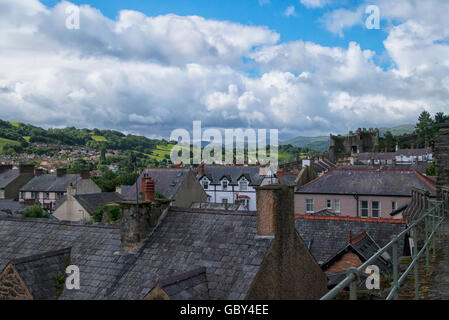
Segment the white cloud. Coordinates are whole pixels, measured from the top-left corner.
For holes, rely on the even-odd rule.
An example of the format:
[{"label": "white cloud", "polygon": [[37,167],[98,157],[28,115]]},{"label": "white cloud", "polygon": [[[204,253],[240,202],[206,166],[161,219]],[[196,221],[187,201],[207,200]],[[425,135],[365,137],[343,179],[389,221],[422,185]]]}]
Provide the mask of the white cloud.
[{"label": "white cloud", "polygon": [[319,8],[323,7],[330,2],[328,1],[330,0],[300,0],[300,3],[304,5],[305,7],[310,8]]},{"label": "white cloud", "polygon": [[284,12],[285,17],[296,16],[295,9],[295,7],[293,6],[289,6],[289,8],[288,6]]},{"label": "white cloud", "polygon": [[[374,52],[362,49],[358,43],[352,42],[345,48],[324,46],[313,42],[298,41],[279,43],[279,35],[265,27],[250,26],[198,17],[169,15],[150,17],[135,11],[121,11],[116,21],[108,19],[99,11],[88,6],[81,6],[81,30],[65,29],[65,2],[49,9],[37,1],[1,1],[0,9],[0,118],[28,122],[44,126],[66,126],[111,128],[129,132],[167,137],[174,128],[191,128],[192,120],[203,120],[203,126],[279,128],[286,135],[326,134],[362,127],[386,126],[414,122],[421,109],[448,112],[449,90],[449,26],[442,12],[449,12],[446,2],[430,1],[425,3],[401,0],[390,5],[386,0],[377,2],[385,18],[397,21],[386,30],[385,49],[396,67],[384,71],[373,62]],[[245,72],[242,57],[249,59],[261,76],[250,76]],[[351,24],[351,19],[334,29],[337,34]]]}]

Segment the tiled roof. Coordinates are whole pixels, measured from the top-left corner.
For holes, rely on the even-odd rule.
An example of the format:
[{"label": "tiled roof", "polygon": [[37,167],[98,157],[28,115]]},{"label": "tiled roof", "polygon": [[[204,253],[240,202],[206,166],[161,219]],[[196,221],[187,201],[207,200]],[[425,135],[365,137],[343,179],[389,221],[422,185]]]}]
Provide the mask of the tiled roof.
[{"label": "tiled roof", "polygon": [[77,265],[80,269],[81,279],[81,290],[64,290],[60,299],[104,299],[104,288],[115,280],[123,265],[131,255],[119,255],[113,254],[120,250],[120,230],[117,225],[106,225],[98,223],[89,224],[61,222],[46,219],[24,218],[6,218],[0,216],[0,264],[0,271],[4,268],[8,262],[17,258],[46,253],[50,251],[72,247],[71,254],[71,264]]},{"label": "tiled roof", "polygon": [[123,198],[120,194],[113,192],[105,192],[103,193],[97,193],[89,194],[75,195],[74,198],[79,202],[82,207],[86,209],[91,216],[101,205],[118,202],[123,200]]},{"label": "tiled roof", "polygon": [[342,194],[377,195],[400,196],[411,196],[411,190],[413,187],[429,191],[432,196],[436,196],[436,188],[434,183],[429,179],[414,170],[376,170],[354,169],[331,169],[329,172],[297,189],[295,193],[316,194]]},{"label": "tiled roof", "polygon": [[24,282],[34,300],[53,300],[56,296],[56,282],[55,278],[65,274],[65,267],[70,263],[70,254],[71,248],[68,248],[60,250],[52,251],[41,254],[19,258],[10,261]]},{"label": "tiled roof", "polygon": [[10,169],[0,173],[0,189],[3,188],[5,188],[7,186],[19,176],[20,174],[18,169]]},{"label": "tiled roof", "polygon": [[[230,181],[229,185],[237,185],[240,178],[243,176],[249,181],[250,185],[260,185],[264,177],[260,176],[260,166],[222,166],[208,165],[204,165],[204,175],[208,177],[212,184],[218,185],[221,184],[221,179],[226,176]],[[202,177],[201,175],[198,175],[198,179]]]},{"label": "tiled roof", "polygon": [[344,169],[348,170],[355,169],[355,170],[364,169],[377,170],[381,168],[388,170],[415,170],[425,175],[427,167],[431,164],[427,162],[419,162],[414,164],[398,163],[396,165],[392,164],[372,165],[357,164],[355,165],[341,166],[337,167],[340,169]]},{"label": "tiled roof", "polygon": [[[298,232],[303,239],[311,244],[310,249],[312,254],[319,264],[323,264],[336,254],[347,246],[349,239],[349,233],[357,235],[365,231],[369,234],[378,245],[382,247],[390,241],[392,235],[397,234],[406,229],[406,225],[403,220],[387,219],[368,219],[344,217],[316,216],[313,217],[296,215],[295,225]],[[400,239],[399,250],[403,248],[404,238]]]},{"label": "tiled roof", "polygon": [[10,261],[14,259],[60,249],[71,247],[71,263],[80,267],[81,283],[81,290],[64,290],[60,299],[142,299],[159,281],[200,268],[205,267],[209,295],[210,299],[244,299],[254,279],[271,244],[271,239],[259,239],[256,235],[257,216],[250,212],[221,212],[171,207],[168,213],[159,225],[153,231],[137,254],[120,254],[120,230],[118,224],[109,225],[98,223],[64,222],[41,219],[0,217],[0,271]]},{"label": "tiled roof", "polygon": [[[175,169],[157,168],[152,168],[148,169],[144,169],[137,180],[139,195],[141,191],[141,185],[142,179],[144,174],[148,174],[155,182],[155,190],[160,193],[164,195],[167,199],[171,199],[175,196],[183,182],[187,178],[190,169],[180,168]],[[135,184],[132,186],[121,186],[122,190],[122,196],[127,200],[136,200],[136,186]]]},{"label": "tiled roof", "polygon": [[24,203],[16,201],[10,200],[0,200],[0,211],[9,212],[13,213],[25,211],[26,207],[26,206]]},{"label": "tiled roof", "polygon": [[159,281],[159,285],[170,298],[172,300],[206,300],[210,299],[209,295],[209,291],[206,270],[206,268],[202,267],[191,271],[179,274],[169,278],[164,279]]},{"label": "tiled roof", "polygon": [[113,294],[113,298],[130,299],[141,299],[144,294],[154,287],[158,279],[163,279],[184,272],[190,271],[199,267],[206,267],[210,299],[243,299],[248,291],[259,269],[271,243],[272,239],[256,239],[256,215],[252,214],[234,213],[214,213],[197,209],[172,208],[159,226],[145,244],[134,264],[129,269],[119,282],[117,288]]},{"label": "tiled roof", "polygon": [[66,174],[63,176],[59,177],[55,174],[45,174],[36,176],[32,179],[20,189],[20,191],[37,192],[66,192],[67,188],[70,184],[75,185],[81,178],[79,174]]}]

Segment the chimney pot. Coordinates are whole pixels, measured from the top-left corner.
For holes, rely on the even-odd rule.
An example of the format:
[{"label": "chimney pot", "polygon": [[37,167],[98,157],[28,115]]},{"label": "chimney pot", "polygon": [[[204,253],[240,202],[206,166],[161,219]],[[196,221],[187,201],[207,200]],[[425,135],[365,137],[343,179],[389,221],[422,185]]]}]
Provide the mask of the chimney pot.
[{"label": "chimney pot", "polygon": [[144,175],[142,179],[142,192],[144,196],[145,201],[155,201],[155,181],[146,173],[144,173]]},{"label": "chimney pot", "polygon": [[205,173],[205,169],[204,171],[205,166],[203,161],[199,166],[199,169],[198,174],[200,175],[204,175]]}]

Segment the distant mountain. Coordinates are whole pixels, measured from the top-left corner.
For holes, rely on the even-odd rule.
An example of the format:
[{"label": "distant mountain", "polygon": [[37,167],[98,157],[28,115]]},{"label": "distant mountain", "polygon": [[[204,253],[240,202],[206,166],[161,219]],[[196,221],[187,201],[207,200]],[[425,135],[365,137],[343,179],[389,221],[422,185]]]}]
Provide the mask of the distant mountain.
[{"label": "distant mountain", "polygon": [[405,125],[401,125],[390,128],[380,128],[379,131],[381,135],[383,135],[388,131],[390,131],[393,135],[394,136],[399,136],[405,134],[409,134],[413,133],[415,129],[415,125],[411,124],[403,124]]},{"label": "distant mountain", "polygon": [[[286,145],[290,144],[293,146],[302,148],[306,147],[313,150],[321,152],[325,152],[329,149],[330,141],[330,137],[326,136],[308,137],[299,136],[282,142],[281,141],[281,145]],[[415,125],[411,124],[405,124],[389,128],[380,128],[379,132],[381,136],[384,136],[387,131],[389,131],[395,136],[397,136],[405,134],[409,134],[413,133],[415,129]]]},{"label": "distant mountain", "polygon": [[302,148],[306,147],[313,150],[321,152],[327,151],[329,148],[330,142],[330,138],[329,136],[307,137],[300,136],[280,143],[283,145],[287,145],[290,144],[293,146]]}]

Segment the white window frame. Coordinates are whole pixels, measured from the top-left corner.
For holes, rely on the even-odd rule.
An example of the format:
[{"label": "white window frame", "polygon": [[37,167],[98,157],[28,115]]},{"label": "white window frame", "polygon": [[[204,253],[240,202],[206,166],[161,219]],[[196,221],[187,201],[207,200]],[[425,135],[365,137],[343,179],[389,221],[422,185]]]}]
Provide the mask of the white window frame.
[{"label": "white window frame", "polygon": [[[244,180],[241,180],[239,183],[239,190],[242,191],[248,191],[248,181]],[[242,185],[245,185],[245,188],[242,188]]]},{"label": "white window frame", "polygon": [[[334,210],[336,213],[340,213],[341,211],[341,203],[340,199],[334,199]],[[337,204],[338,202],[338,206]],[[337,209],[338,207],[338,211]]]},{"label": "white window frame", "polygon": [[208,190],[209,188],[209,181],[205,179],[205,180],[202,181],[202,185],[204,190]]},{"label": "white window frame", "polygon": [[[367,200],[359,200],[359,216],[363,218],[368,218],[369,216],[369,201]],[[362,205],[365,201],[366,203],[366,207],[365,209]],[[363,210],[366,209],[366,215],[363,215]]]},{"label": "white window frame", "polygon": [[[314,199],[312,198],[308,198],[305,200],[306,212],[307,213],[314,213]],[[312,210],[308,210],[310,205],[311,209]]]},{"label": "white window frame", "polygon": [[[381,214],[381,201],[379,200],[372,200],[371,203],[371,217],[376,218],[380,218]],[[378,204],[378,208],[376,210],[378,211],[378,215],[376,216],[374,216],[374,208],[373,204],[377,202]]]},{"label": "white window frame", "polygon": [[223,191],[227,190],[228,185],[228,181],[227,179],[223,179],[222,182],[222,190],[225,190]]}]

